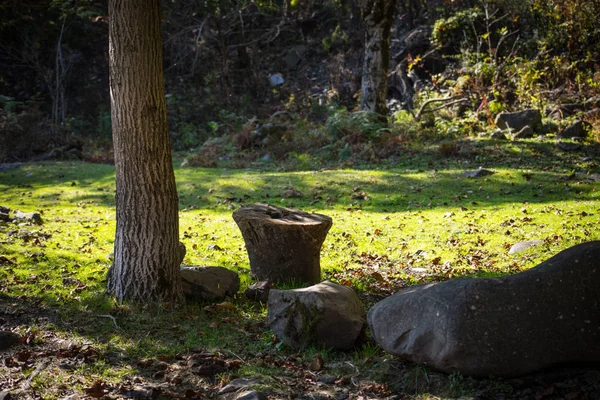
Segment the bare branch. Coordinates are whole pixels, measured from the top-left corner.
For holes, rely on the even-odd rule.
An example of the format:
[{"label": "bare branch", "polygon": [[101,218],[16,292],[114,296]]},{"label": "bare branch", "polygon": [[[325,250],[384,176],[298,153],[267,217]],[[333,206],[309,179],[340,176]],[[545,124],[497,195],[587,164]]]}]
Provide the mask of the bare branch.
[{"label": "bare branch", "polygon": [[[419,120],[422,114],[426,112],[434,112],[444,108],[446,108],[459,103],[468,101],[468,98],[461,96],[453,96],[446,98],[438,98],[430,99],[424,102],[415,116],[415,120]],[[428,110],[424,110],[428,105],[437,102],[448,102],[437,107]]]},{"label": "bare branch", "polygon": [[98,315],[98,317],[108,318],[112,320],[116,329],[119,330],[120,330],[119,326],[117,324],[116,319],[112,316],[108,314],[104,315]]}]

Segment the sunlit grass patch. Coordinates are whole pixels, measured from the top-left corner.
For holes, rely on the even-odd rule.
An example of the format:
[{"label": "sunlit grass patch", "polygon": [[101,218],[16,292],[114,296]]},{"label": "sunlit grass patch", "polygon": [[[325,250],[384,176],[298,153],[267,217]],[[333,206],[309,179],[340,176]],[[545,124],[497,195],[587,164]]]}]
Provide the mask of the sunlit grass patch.
[{"label": "sunlit grass patch", "polygon": [[[596,166],[541,157],[536,164],[526,153],[518,164],[490,153],[485,166],[495,174],[473,179],[463,174],[478,168],[478,163],[458,159],[430,158],[368,168],[283,172],[277,171],[175,168],[180,204],[180,236],[187,249],[184,265],[223,266],[239,273],[243,290],[253,282],[243,238],[231,215],[234,210],[251,203],[260,202],[325,214],[334,220],[321,252],[322,277],[357,289],[366,307],[386,295],[410,285],[453,278],[499,276],[523,271],[578,243],[600,239],[600,191],[597,183],[587,178]],[[409,367],[398,372],[370,339],[352,355],[313,348],[300,355],[277,343],[267,325],[265,305],[251,303],[240,293],[226,309],[200,303],[150,305],[118,304],[106,293],[106,273],[110,265],[115,225],[114,167],[76,162],[26,164],[18,169],[0,172],[0,205],[25,212],[41,211],[44,225],[0,223],[0,298],[14,315],[36,309],[35,322],[24,322],[13,328],[24,334],[32,327],[51,336],[39,338],[41,344],[62,336],[81,346],[88,343],[102,356],[69,370],[49,370],[35,379],[36,390],[49,396],[60,396],[50,381],[50,372],[66,386],[76,373],[83,378],[72,386],[81,392],[98,381],[125,382],[145,370],[139,360],[166,359],[169,363],[184,362],[182,355],[200,351],[214,353],[231,360],[244,359],[243,365],[217,376],[225,382],[237,376],[277,375],[292,357],[299,374],[318,353],[332,366],[354,365],[361,374],[418,390],[440,387],[449,394],[470,389],[458,376],[443,378],[425,369]],[[541,240],[541,244],[517,255],[507,253],[512,245],[524,240]]]}]

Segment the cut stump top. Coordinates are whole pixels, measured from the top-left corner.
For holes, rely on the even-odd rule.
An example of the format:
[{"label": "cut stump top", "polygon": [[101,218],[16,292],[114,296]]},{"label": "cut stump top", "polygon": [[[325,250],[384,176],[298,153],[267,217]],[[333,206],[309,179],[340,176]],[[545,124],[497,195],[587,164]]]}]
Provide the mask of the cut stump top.
[{"label": "cut stump top", "polygon": [[330,227],[333,220],[329,217],[321,214],[309,213],[297,210],[286,208],[273,206],[268,204],[260,203],[256,203],[241,208],[233,212],[233,218],[238,223],[253,220],[261,220],[262,223],[276,225],[293,225],[297,226],[310,225],[325,225]]}]

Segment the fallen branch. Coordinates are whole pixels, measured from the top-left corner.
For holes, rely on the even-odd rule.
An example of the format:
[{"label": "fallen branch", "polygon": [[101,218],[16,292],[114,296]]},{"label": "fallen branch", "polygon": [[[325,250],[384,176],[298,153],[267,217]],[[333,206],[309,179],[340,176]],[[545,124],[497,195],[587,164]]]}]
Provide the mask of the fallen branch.
[{"label": "fallen branch", "polygon": [[24,383],[22,387],[22,389],[26,391],[31,389],[33,379],[41,373],[50,363],[51,362],[47,360],[43,360],[38,363],[34,371],[29,375],[27,379]]},{"label": "fallen branch", "polygon": [[[468,101],[468,98],[460,96],[454,96],[446,98],[438,98],[430,99],[424,102],[415,116],[415,120],[419,120],[422,114],[426,112],[434,112],[444,108],[446,108],[458,103]],[[424,110],[428,105],[437,102],[448,102],[437,107],[428,110]]]}]

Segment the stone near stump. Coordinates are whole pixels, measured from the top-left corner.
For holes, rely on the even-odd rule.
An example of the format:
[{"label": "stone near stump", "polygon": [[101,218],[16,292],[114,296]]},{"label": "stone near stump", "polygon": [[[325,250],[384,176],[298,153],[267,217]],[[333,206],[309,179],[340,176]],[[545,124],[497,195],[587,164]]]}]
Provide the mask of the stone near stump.
[{"label": "stone near stump", "polygon": [[202,301],[219,301],[235,295],[238,291],[240,286],[240,280],[238,274],[223,267],[181,266],[180,271],[182,282],[182,288],[186,297]]},{"label": "stone near stump", "polygon": [[246,297],[251,300],[266,303],[268,300],[268,298],[271,288],[273,288],[273,283],[270,281],[260,281],[249,286],[245,293]]},{"label": "stone near stump", "polygon": [[362,304],[353,290],[344,286],[327,281],[307,288],[290,290],[271,290],[268,302],[268,322],[275,335],[284,343],[292,347],[301,349],[311,345],[322,346],[333,349],[346,350],[352,349],[363,335],[366,325],[366,314]]},{"label": "stone near stump", "polygon": [[24,213],[20,211],[16,211],[13,219],[16,221],[21,221],[30,222],[38,225],[42,225],[43,223],[40,213],[36,212]]},{"label": "stone near stump", "polygon": [[310,283],[316,283],[320,281],[320,254],[321,246],[332,224],[332,219],[328,216],[272,206],[260,203],[256,203],[237,210],[233,213],[233,217],[241,231],[249,257],[252,276],[260,280],[270,280],[276,282],[293,280]]},{"label": "stone near stump", "polygon": [[534,132],[532,128],[528,125],[527,125],[517,132],[514,136],[514,140],[531,138],[534,136]]},{"label": "stone near stump", "polygon": [[512,129],[515,131],[519,131],[526,126],[529,126],[534,129],[540,126],[542,121],[542,116],[540,110],[536,109],[528,109],[520,112],[502,113],[498,114],[495,120],[496,126],[501,129]]},{"label": "stone near stump", "polygon": [[538,246],[544,243],[542,240],[531,240],[527,241],[519,242],[510,247],[508,254],[516,254],[524,251],[532,247],[537,246]]},{"label": "stone near stump", "polygon": [[588,132],[592,129],[592,125],[588,122],[579,120],[572,124],[561,131],[558,135],[559,138],[585,138],[588,134]]},{"label": "stone near stump", "polygon": [[600,363],[600,240],[571,247],[530,270],[502,278],[479,278],[451,280],[443,283],[422,285],[406,289],[377,303],[368,313],[368,321],[374,338],[387,352],[417,363],[421,363],[446,372],[458,372],[473,376],[519,376],[558,364],[571,363]]},{"label": "stone near stump", "polygon": [[478,178],[494,174],[496,172],[486,169],[480,167],[480,168],[474,171],[470,171],[464,172],[464,176],[468,178]]}]

